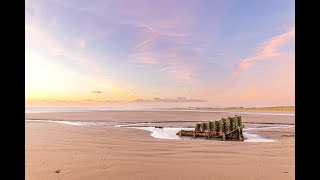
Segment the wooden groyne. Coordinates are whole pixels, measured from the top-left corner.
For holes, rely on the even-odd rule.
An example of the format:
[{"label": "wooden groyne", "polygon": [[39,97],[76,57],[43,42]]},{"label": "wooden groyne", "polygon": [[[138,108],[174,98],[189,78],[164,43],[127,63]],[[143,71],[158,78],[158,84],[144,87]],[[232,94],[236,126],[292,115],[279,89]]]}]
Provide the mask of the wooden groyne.
[{"label": "wooden groyne", "polygon": [[242,130],[244,126],[242,123],[241,116],[234,116],[236,117],[221,118],[221,120],[211,122],[211,121],[201,123],[197,123],[194,131],[188,131],[182,130],[177,133],[177,135],[182,136],[193,136],[194,138],[199,137],[215,138],[219,138],[223,140],[229,140],[242,141],[244,140]]}]

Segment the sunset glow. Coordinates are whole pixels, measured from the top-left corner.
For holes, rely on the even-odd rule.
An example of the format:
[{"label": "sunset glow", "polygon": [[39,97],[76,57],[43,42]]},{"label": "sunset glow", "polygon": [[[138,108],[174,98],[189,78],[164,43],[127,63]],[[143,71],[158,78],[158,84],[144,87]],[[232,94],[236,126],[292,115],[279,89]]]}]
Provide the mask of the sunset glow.
[{"label": "sunset glow", "polygon": [[58,0],[39,1],[35,0],[27,0],[25,18],[26,52],[25,56],[26,66],[26,105],[34,106],[39,105],[112,105],[116,104],[131,105],[204,106],[262,106],[295,105],[295,43],[294,2],[285,0],[255,1],[232,0],[228,1],[204,0],[163,0],[159,1],[147,0],[66,1]]}]

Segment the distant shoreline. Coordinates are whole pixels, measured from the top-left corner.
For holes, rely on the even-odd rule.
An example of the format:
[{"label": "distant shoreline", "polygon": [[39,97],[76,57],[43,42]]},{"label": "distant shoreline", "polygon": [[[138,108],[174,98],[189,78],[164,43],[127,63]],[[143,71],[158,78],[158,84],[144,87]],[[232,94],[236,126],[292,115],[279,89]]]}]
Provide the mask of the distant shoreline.
[{"label": "distant shoreline", "polygon": [[272,107],[233,107],[217,108],[199,107],[180,108],[175,108],[173,109],[188,110],[229,110],[246,111],[284,111],[291,112],[295,111],[295,106],[276,106]]}]

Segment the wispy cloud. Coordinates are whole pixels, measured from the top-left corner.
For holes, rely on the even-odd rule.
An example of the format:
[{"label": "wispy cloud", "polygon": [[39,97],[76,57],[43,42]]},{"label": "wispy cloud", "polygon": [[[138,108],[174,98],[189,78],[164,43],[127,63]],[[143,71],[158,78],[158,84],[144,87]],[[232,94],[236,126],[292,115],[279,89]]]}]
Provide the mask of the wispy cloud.
[{"label": "wispy cloud", "polygon": [[148,102],[170,102],[174,103],[191,102],[205,102],[208,100],[202,99],[189,99],[185,97],[179,97],[175,98],[156,98],[149,100],[151,99],[137,99],[132,101],[135,102],[139,102],[137,103]]},{"label": "wispy cloud", "polygon": [[135,63],[148,65],[159,64],[160,62],[161,56],[159,54],[150,52],[139,52],[135,53],[129,55],[130,62],[134,62]]},{"label": "wispy cloud", "polygon": [[167,27],[162,26],[162,27],[158,25],[158,27],[159,29],[156,28],[151,25],[150,25],[143,23],[138,22],[134,22],[130,25],[136,26],[136,27],[144,29],[146,33],[150,33],[155,35],[158,36],[175,37],[187,37],[191,34],[183,32],[176,32],[171,30],[165,30],[168,29],[173,28],[172,25]]},{"label": "wispy cloud", "polygon": [[195,81],[195,79],[193,78],[191,70],[188,68],[183,68],[186,66],[181,65],[179,66],[168,66],[160,69],[160,72],[168,72],[174,74],[176,79],[181,80],[186,83],[189,84],[193,84]]},{"label": "wispy cloud", "polygon": [[103,93],[100,91],[90,91],[93,93]]},{"label": "wispy cloud", "polygon": [[[147,38],[135,46],[132,53],[128,56],[129,58],[129,62],[131,62],[148,66],[153,65],[153,68],[158,68],[158,72],[163,72],[171,74],[180,82],[187,84],[191,84],[195,82],[195,80],[192,75],[194,70],[198,67],[194,63],[198,57],[198,47],[189,46],[180,42],[188,41],[189,37],[187,33],[171,32],[159,32],[148,26],[143,29],[145,34],[151,32],[155,33],[152,36]],[[158,47],[163,45],[161,44],[166,44],[166,48],[160,49]]]},{"label": "wispy cloud", "polygon": [[143,40],[142,42],[137,44],[134,48],[134,49],[138,49],[144,46],[149,44],[150,43],[154,40],[154,38],[150,38],[150,39]]},{"label": "wispy cloud", "polygon": [[239,77],[244,70],[248,68],[252,65],[252,62],[263,60],[267,60],[271,59],[276,56],[279,55],[278,49],[288,40],[294,37],[295,31],[295,26],[288,31],[272,38],[263,43],[262,48],[258,50],[254,56],[246,58],[240,61],[238,65],[232,72],[228,78],[226,82],[228,84],[232,83],[235,79]]},{"label": "wispy cloud", "polygon": [[[190,30],[190,22],[192,22],[192,12],[193,2],[189,2],[180,6],[186,7],[182,8],[178,11],[174,8],[167,8],[167,6],[161,8],[166,8],[168,13],[171,13],[170,16],[166,15],[161,15],[157,13],[157,10],[149,12],[149,8],[143,8],[143,11],[131,12],[129,8],[123,13],[128,13],[131,19],[123,23],[133,27],[138,33],[137,37],[138,41],[135,46],[131,50],[131,52],[128,56],[129,62],[141,65],[150,66],[157,71],[175,77],[172,79],[184,84],[191,84],[196,82],[196,79],[194,79],[193,74],[197,67],[194,62],[199,58],[198,48],[193,43],[195,35]],[[148,10],[148,14],[153,15],[154,13],[154,19],[144,15]],[[166,6],[169,2],[172,5],[179,5],[171,1],[165,3]],[[142,7],[150,5],[147,0]]]}]

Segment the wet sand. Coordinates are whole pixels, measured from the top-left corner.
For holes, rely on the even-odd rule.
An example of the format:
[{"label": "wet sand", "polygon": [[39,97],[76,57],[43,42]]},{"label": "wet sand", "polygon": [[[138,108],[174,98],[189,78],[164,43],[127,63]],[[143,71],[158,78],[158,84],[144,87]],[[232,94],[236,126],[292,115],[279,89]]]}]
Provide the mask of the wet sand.
[{"label": "wet sand", "polygon": [[[186,121],[209,121],[218,120],[222,117],[238,115],[241,115],[243,119],[243,122],[260,123],[275,123],[294,124],[295,118],[293,113],[286,113],[291,114],[290,116],[284,115],[272,115],[274,114],[278,114],[280,113],[268,112],[259,112],[263,114],[239,114],[246,112],[241,112],[227,111],[223,112],[205,111],[191,111],[187,110],[183,111],[150,111],[132,110],[134,111],[115,110],[117,111],[98,111],[76,112],[47,113],[26,113],[25,117],[28,118],[49,119],[58,120],[89,120],[104,121],[127,122],[149,122]],[[248,111],[247,111],[247,113],[253,113]]]},{"label": "wet sand", "polygon": [[[193,141],[158,139],[151,136],[149,131],[131,128],[123,128],[107,126],[75,126],[64,124],[26,121],[26,179],[107,179],[111,180],[115,179],[156,179],[206,179],[294,179],[294,128],[285,128],[263,129],[257,130],[261,135],[278,140],[274,142],[255,142]],[[74,120],[85,120],[127,122],[154,122],[214,120],[226,116],[226,114],[197,112],[147,111],[100,111],[96,112],[56,113],[26,114],[26,118],[34,118]],[[294,124],[294,116],[256,115],[241,115],[244,122],[279,123]],[[57,174],[55,170],[62,170]]]}]

